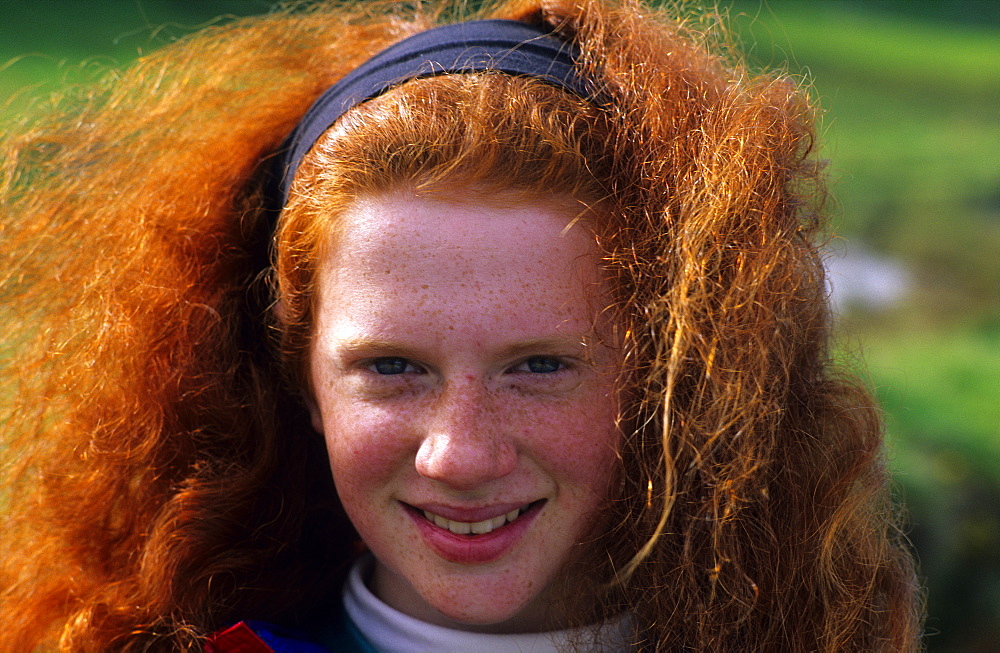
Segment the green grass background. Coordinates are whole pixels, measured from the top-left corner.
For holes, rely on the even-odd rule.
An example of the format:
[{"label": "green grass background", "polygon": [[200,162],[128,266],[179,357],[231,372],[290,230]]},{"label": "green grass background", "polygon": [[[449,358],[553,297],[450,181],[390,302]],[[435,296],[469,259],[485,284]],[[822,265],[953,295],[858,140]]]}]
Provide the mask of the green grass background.
[{"label": "green grass background", "polygon": [[[872,382],[885,409],[891,466],[910,514],[909,532],[928,588],[928,649],[932,651],[994,651],[1000,641],[1000,115],[1000,4],[989,0],[737,0],[719,3],[754,65],[782,70],[808,83],[822,110],[823,156],[831,160],[832,216],[840,242],[888,256],[904,266],[913,280],[913,290],[897,305],[878,311],[859,306],[846,310],[839,321],[843,356]],[[39,0],[31,2],[0,1],[0,97],[9,113],[25,111],[67,81],[80,81],[173,40],[199,26],[236,15],[265,13],[272,4],[264,0]]]},{"label": "green grass background", "polygon": [[823,156],[831,160],[832,216],[839,242],[890,257],[908,270],[913,286],[905,300],[881,312],[858,306],[842,314],[839,327],[843,356],[872,383],[885,410],[890,463],[909,514],[909,536],[917,552],[928,591],[927,648],[932,651],[996,651],[1000,645],[1000,109],[1000,3],[949,1],[816,1],[773,0],[723,3],[756,64],[782,69],[807,81],[822,111]]}]

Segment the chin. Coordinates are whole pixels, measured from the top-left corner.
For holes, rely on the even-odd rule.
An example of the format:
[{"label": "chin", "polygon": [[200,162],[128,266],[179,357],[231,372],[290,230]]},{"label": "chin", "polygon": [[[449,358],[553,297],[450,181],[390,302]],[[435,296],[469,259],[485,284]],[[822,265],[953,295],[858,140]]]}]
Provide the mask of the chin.
[{"label": "chin", "polygon": [[525,610],[526,606],[519,605],[510,609],[504,610],[502,606],[489,605],[483,606],[465,606],[451,606],[456,609],[441,612],[450,623],[449,626],[455,629],[487,633],[521,633],[547,630],[543,621],[534,610]]},{"label": "chin", "polygon": [[530,583],[519,592],[511,592],[512,588],[505,588],[509,596],[503,596],[504,590],[486,592],[471,599],[468,593],[426,597],[427,602],[443,616],[446,622],[441,625],[457,629],[488,633],[514,633],[537,632],[549,630],[552,622],[550,601],[531,591],[536,588]]}]

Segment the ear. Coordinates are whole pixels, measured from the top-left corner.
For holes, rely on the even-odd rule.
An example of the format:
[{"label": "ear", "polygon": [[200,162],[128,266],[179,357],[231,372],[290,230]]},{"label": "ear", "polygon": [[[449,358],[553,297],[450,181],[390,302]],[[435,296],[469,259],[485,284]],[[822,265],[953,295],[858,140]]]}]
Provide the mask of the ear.
[{"label": "ear", "polygon": [[321,412],[317,403],[310,392],[305,393],[304,400],[308,411],[309,411],[312,427],[319,435],[324,435],[322,416]]},{"label": "ear", "polygon": [[[309,413],[312,427],[320,435],[324,434],[321,410],[313,397],[311,389],[306,388],[302,393],[303,400]],[[280,298],[275,301],[271,307],[271,311],[279,324],[283,323],[286,316],[287,307],[284,301]]]},{"label": "ear", "polygon": [[287,313],[287,308],[283,299],[277,298],[271,306],[271,311],[278,324],[283,324]]}]

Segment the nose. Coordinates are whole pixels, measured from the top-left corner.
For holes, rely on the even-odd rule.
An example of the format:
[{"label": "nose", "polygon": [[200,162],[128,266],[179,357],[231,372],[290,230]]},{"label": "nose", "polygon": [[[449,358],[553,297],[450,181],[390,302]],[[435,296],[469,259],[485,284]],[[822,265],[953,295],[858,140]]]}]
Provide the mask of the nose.
[{"label": "nose", "polygon": [[446,386],[436,401],[435,406],[416,456],[416,469],[422,476],[436,480],[454,489],[464,491],[473,490],[513,472],[517,463],[517,450],[511,437],[511,431],[496,399],[476,380]]}]

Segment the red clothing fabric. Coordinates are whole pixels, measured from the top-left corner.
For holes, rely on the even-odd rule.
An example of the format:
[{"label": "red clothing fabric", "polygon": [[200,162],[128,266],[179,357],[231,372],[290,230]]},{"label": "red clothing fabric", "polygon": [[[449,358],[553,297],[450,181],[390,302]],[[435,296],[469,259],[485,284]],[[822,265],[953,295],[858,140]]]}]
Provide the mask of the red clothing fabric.
[{"label": "red clothing fabric", "polygon": [[269,646],[244,622],[240,622],[210,636],[205,646],[205,653],[274,653],[273,649]]}]

